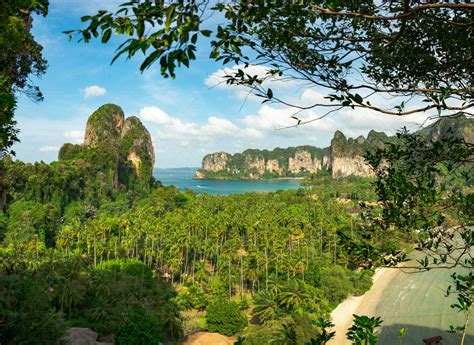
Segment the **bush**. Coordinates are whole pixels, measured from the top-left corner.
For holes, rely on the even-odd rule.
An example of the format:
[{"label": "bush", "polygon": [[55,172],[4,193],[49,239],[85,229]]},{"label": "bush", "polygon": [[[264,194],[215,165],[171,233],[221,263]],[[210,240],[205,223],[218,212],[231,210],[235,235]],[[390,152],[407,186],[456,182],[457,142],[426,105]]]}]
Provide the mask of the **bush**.
[{"label": "bush", "polygon": [[245,338],[243,343],[247,345],[256,345],[267,344],[276,337],[278,332],[281,327],[280,321],[274,320],[271,320],[262,325],[254,325],[252,324],[247,327],[245,331],[244,338]]},{"label": "bush", "polygon": [[18,269],[16,272],[11,273],[0,269],[0,312],[2,322],[0,322],[0,344],[36,344],[40,345],[45,344],[60,344],[66,329],[66,323],[61,314],[51,307],[51,303],[52,297],[48,290],[49,285],[44,276],[27,270]]},{"label": "bush", "polygon": [[212,277],[209,281],[206,287],[208,291],[207,296],[208,302],[211,303],[214,301],[218,301],[226,299],[228,296],[228,289],[225,283],[223,283],[220,279],[216,277]]},{"label": "bush", "polygon": [[179,306],[186,310],[192,309],[196,309],[201,310],[207,305],[206,297],[203,292],[198,286],[194,285],[186,286],[178,293],[177,302]]},{"label": "bush", "polygon": [[206,315],[208,330],[212,332],[217,332],[227,336],[231,336],[241,332],[247,324],[247,318],[239,311],[239,306],[235,303],[224,300],[222,301],[216,301],[208,307]]},{"label": "bush", "polygon": [[127,315],[127,318],[124,325],[118,329],[115,339],[115,343],[118,345],[124,344],[131,345],[142,345],[148,344],[152,345],[156,344],[157,345],[161,344],[159,331],[160,327],[158,320],[151,315],[141,306],[136,306],[131,309]]},{"label": "bush", "polygon": [[145,283],[149,286],[151,286],[153,282],[153,276],[150,268],[148,267],[140,261],[132,259],[115,259],[106,261],[98,266],[98,270],[104,270],[125,276],[130,276],[139,279]]},{"label": "bush", "polygon": [[368,291],[371,287],[373,283],[372,276],[373,278],[374,272],[375,271],[369,270],[364,270],[360,272],[355,272],[354,271],[352,280],[354,285],[354,294],[357,295],[361,295]]},{"label": "bush", "polygon": [[342,301],[352,293],[353,289],[353,284],[350,280],[350,276],[351,272],[343,267],[338,266],[334,266],[329,269],[327,269],[321,272],[320,284],[320,288],[324,291],[325,295],[330,303],[335,306]]}]

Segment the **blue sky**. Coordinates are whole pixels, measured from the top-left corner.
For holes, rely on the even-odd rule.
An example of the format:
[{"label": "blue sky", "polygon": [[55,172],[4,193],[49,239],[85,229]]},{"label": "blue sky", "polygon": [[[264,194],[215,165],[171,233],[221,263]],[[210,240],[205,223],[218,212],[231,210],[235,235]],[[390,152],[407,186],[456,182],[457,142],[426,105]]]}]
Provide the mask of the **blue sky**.
[{"label": "blue sky", "polygon": [[[81,143],[87,118],[96,108],[105,103],[114,103],[121,106],[127,116],[135,115],[140,117],[152,135],[158,168],[199,166],[204,154],[217,151],[237,152],[249,148],[265,148],[284,147],[308,144],[322,147],[328,146],[335,130],[340,129],[348,136],[366,135],[370,129],[382,130],[393,134],[397,128],[420,121],[424,116],[413,116],[405,119],[347,110],[303,127],[281,130],[275,128],[294,123],[291,119],[292,109],[274,105],[262,105],[256,97],[248,97],[245,90],[222,84],[223,66],[208,59],[209,49],[204,43],[199,46],[198,59],[192,63],[191,68],[178,70],[176,79],[163,79],[155,67],[141,74],[138,69],[140,58],[128,61],[121,59],[110,65],[115,46],[122,41],[116,37],[106,45],[96,42],[85,44],[70,43],[62,31],[81,27],[80,16],[92,13],[101,8],[110,9],[124,0],[50,0],[50,14],[45,18],[36,16],[33,25],[35,38],[44,46],[44,54],[50,65],[42,79],[33,81],[42,89],[45,100],[37,104],[21,95],[16,115],[21,142],[14,146],[18,158],[27,162],[56,160],[59,147],[66,142]],[[302,88],[296,84],[275,82],[271,88],[290,98],[297,99],[303,103],[324,97],[320,90]],[[317,114],[307,113],[308,118]]]}]

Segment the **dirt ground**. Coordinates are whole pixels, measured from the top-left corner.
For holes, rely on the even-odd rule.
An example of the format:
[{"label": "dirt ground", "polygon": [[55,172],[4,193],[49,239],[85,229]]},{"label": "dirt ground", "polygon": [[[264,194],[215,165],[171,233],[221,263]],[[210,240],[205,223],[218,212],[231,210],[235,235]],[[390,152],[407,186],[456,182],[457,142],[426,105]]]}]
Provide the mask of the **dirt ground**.
[{"label": "dirt ground", "polygon": [[189,335],[183,339],[180,343],[180,345],[233,345],[237,339],[233,337],[228,337],[221,335],[217,333],[201,332],[194,333],[196,334]]}]

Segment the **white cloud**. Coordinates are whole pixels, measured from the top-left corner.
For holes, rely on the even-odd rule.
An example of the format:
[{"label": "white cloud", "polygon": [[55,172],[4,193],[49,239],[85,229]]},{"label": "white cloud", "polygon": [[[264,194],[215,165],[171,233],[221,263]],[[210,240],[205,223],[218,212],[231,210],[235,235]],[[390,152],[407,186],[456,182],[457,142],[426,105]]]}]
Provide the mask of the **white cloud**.
[{"label": "white cloud", "polygon": [[144,107],[140,112],[140,116],[142,120],[152,122],[159,125],[166,125],[177,124],[173,122],[177,119],[174,119],[165,112],[160,108],[158,107],[153,106],[151,107]]},{"label": "white cloud", "polygon": [[83,131],[77,130],[71,130],[63,133],[63,136],[67,139],[73,143],[77,144],[82,143],[84,135]]},{"label": "white cloud", "polygon": [[39,148],[39,151],[42,152],[58,152],[60,148],[57,146],[43,146]]},{"label": "white cloud", "polygon": [[158,107],[143,107],[140,112],[140,118],[145,121],[159,125],[158,129],[159,133],[159,138],[178,139],[180,143],[186,146],[192,141],[207,142],[218,138],[229,137],[243,139],[252,139],[259,138],[263,135],[255,128],[243,128],[224,118],[210,116],[205,123],[186,122],[176,117],[171,116]]},{"label": "white cloud", "polygon": [[107,91],[106,90],[105,88],[95,85],[94,85],[86,87],[83,91],[85,99],[86,98],[101,96],[105,95]]},{"label": "white cloud", "polygon": [[[402,117],[380,114],[370,110],[357,108],[353,110],[348,108],[309,123],[301,125],[295,128],[285,128],[296,125],[296,120],[290,117],[296,113],[295,108],[285,107],[275,107],[267,105],[263,105],[259,109],[256,114],[251,114],[242,118],[241,121],[246,127],[259,129],[266,136],[277,136],[289,138],[297,138],[302,141],[307,140],[307,143],[314,142],[314,138],[326,138],[324,145],[329,145],[329,141],[336,130],[342,131],[346,136],[355,137],[362,135],[366,135],[371,130],[383,131],[392,136],[399,129],[405,126],[411,130],[417,130],[427,116],[426,114],[420,114]],[[308,110],[295,115],[304,121],[315,119],[323,115],[326,110]]]},{"label": "white cloud", "polygon": [[238,151],[237,147],[247,146],[248,147],[258,147],[263,135],[258,129],[244,126],[240,126],[228,119],[216,116],[211,116],[202,122],[194,122],[170,115],[160,108],[155,106],[141,108],[139,116],[146,124],[153,138],[156,156],[157,167],[163,166],[162,160],[172,160],[176,162],[174,166],[199,166],[204,153],[225,150],[233,152]]},{"label": "white cloud", "polygon": [[[301,141],[315,137],[315,132],[318,138],[326,138],[324,145],[329,145],[330,138],[336,130],[340,130],[348,136],[354,136],[365,135],[372,129],[392,134],[405,125],[411,130],[417,130],[429,115],[421,113],[408,116],[394,116],[378,113],[367,109],[355,108],[344,108],[327,116],[323,116],[329,111],[335,109],[327,97],[328,90],[317,88],[310,84],[294,79],[284,73],[283,77],[270,77],[263,85],[273,90],[274,95],[287,102],[302,107],[313,107],[304,111],[297,111],[300,109],[273,103],[268,103],[261,105],[255,111],[242,117],[239,122],[247,127],[257,129],[267,137],[271,136],[276,137],[297,138]],[[243,69],[242,65],[221,69],[211,74],[203,83],[207,86],[229,91],[240,99],[251,99],[261,101],[259,97],[249,96],[249,90],[243,86],[229,85],[225,83],[225,76],[232,75],[239,69]],[[415,107],[419,101],[379,95],[370,96],[370,103],[391,109],[402,101]],[[251,75],[266,76],[269,68],[265,66],[257,66],[253,65],[243,71]],[[297,120],[290,116],[295,116],[303,122],[323,117],[319,120],[302,125],[297,128],[282,129],[297,124]]]},{"label": "white cloud", "polygon": [[238,99],[248,100],[262,101],[262,97],[258,97],[251,93],[247,87],[233,84],[227,84],[226,81],[228,76],[232,76],[240,70],[251,76],[257,76],[260,78],[266,78],[262,85],[265,89],[270,88],[275,92],[284,91],[289,94],[291,90],[296,91],[301,82],[293,79],[288,79],[284,76],[282,77],[270,75],[270,67],[259,65],[250,65],[246,67],[243,65],[236,65],[231,68],[220,69],[212,73],[204,80],[204,84],[210,88],[215,88],[231,90]]}]

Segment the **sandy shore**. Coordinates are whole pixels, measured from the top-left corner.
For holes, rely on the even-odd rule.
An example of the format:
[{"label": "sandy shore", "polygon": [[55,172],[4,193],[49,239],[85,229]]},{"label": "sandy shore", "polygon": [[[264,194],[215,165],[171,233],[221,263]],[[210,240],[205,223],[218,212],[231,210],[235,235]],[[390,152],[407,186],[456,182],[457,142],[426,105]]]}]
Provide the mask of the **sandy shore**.
[{"label": "sandy shore", "polygon": [[399,274],[400,270],[388,268],[378,268],[375,273],[373,279],[373,284],[370,290],[361,296],[352,296],[348,298],[341,303],[332,311],[331,315],[332,321],[335,325],[333,329],[336,333],[335,338],[327,344],[334,345],[341,345],[350,344],[345,335],[353,320],[353,314],[373,316],[375,309],[381,298],[384,290],[388,287],[392,280]]}]

